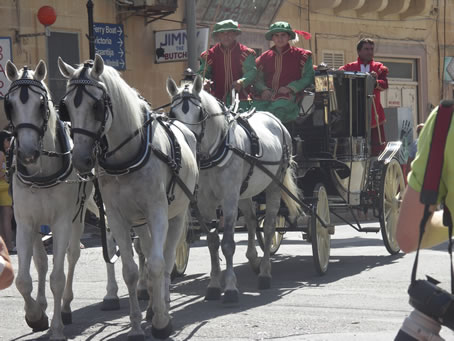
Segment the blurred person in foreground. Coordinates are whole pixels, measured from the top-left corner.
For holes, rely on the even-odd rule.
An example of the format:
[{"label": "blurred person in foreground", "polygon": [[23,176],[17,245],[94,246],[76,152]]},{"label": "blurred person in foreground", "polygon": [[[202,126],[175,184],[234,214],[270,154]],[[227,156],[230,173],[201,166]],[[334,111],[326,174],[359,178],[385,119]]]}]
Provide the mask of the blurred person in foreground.
[{"label": "blurred person in foreground", "polygon": [[[420,193],[422,189],[428,158],[433,136],[433,132],[438,112],[437,107],[430,115],[421,131],[418,140],[416,157],[412,164],[412,169],[408,177],[408,184],[400,210],[400,214],[398,219],[396,235],[397,241],[402,251],[406,253],[416,251],[418,244],[420,228],[419,228],[423,215],[425,206],[420,201]],[[443,165],[438,194],[437,203],[443,202],[450,212],[454,212],[454,154],[452,151],[454,147],[454,118],[451,123],[445,147]],[[421,243],[421,248],[429,248],[449,240],[448,228],[443,225],[443,210],[437,210],[438,205],[430,207],[431,215],[425,227],[425,231]]]}]

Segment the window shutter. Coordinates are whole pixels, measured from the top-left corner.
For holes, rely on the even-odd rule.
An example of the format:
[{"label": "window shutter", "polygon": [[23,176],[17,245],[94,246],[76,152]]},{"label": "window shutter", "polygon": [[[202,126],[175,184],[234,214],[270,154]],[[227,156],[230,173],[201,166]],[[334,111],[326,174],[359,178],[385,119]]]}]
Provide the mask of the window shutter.
[{"label": "window shutter", "polygon": [[331,68],[337,69],[345,64],[344,59],[344,52],[342,51],[323,51],[323,62],[329,66]]}]

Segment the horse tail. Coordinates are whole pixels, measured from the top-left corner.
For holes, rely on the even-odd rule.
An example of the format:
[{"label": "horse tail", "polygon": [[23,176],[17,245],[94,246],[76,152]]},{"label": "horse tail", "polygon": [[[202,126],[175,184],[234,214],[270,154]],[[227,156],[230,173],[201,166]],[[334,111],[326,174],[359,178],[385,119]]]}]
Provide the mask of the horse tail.
[{"label": "horse tail", "polygon": [[[288,189],[293,196],[300,198],[300,191],[295,181],[295,168],[296,162],[291,158],[289,162],[289,166],[287,167],[283,181],[283,185]],[[296,201],[285,191],[281,189],[281,196],[289,210],[289,217],[293,220],[292,218],[296,218],[301,212],[301,208],[300,204]]]}]

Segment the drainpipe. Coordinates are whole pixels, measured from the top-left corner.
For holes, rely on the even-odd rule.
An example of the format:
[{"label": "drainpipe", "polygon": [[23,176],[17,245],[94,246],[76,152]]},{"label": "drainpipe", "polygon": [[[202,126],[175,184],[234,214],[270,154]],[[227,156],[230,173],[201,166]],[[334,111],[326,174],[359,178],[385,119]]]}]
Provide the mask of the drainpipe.
[{"label": "drainpipe", "polygon": [[185,0],[186,24],[187,37],[188,57],[188,67],[194,71],[198,71],[198,65],[197,61],[198,59],[197,52],[196,29],[196,21],[195,8],[196,10],[195,0]]}]

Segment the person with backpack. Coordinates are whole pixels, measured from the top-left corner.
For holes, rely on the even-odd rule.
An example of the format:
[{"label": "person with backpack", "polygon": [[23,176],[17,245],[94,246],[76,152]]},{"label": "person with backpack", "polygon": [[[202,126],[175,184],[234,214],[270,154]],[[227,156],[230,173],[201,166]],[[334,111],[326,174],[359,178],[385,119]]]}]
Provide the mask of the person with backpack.
[{"label": "person with backpack", "polygon": [[[420,230],[419,226],[424,214],[425,205],[420,201],[422,188],[425,179],[425,175],[432,144],[436,143],[443,158],[443,163],[441,171],[441,178],[432,180],[439,181],[437,204],[443,203],[444,210],[454,211],[454,155],[452,151],[454,147],[454,122],[451,118],[454,107],[454,102],[449,102],[445,101],[431,113],[424,126],[420,134],[418,141],[416,157],[412,164],[412,169],[408,177],[408,185],[402,203],[398,220],[396,234],[397,241],[402,251],[407,253],[417,250]],[[421,248],[429,248],[444,242],[449,239],[448,229],[443,223],[443,210],[437,210],[438,205],[434,205],[429,208],[430,213],[430,217],[426,225],[421,244]],[[440,136],[443,136],[438,131],[434,133],[434,129],[437,119],[440,114],[440,110],[444,110],[443,114],[445,118],[449,116],[450,123],[442,124],[449,129],[447,136],[446,141],[440,141]]]}]

